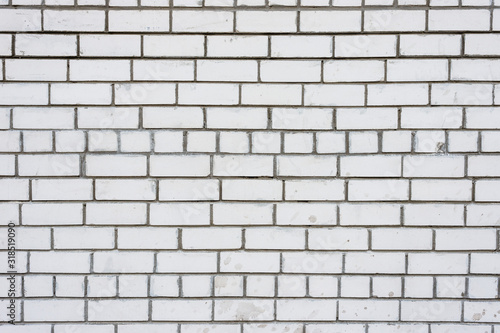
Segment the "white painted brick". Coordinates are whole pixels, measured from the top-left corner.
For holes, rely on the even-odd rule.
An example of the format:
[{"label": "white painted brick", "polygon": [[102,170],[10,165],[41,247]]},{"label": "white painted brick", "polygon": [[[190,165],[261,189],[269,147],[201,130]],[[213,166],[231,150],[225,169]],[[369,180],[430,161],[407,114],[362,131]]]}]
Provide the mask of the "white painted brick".
[{"label": "white painted brick", "polygon": [[244,180],[241,179],[237,180],[222,180],[222,199],[225,200],[248,201],[274,201],[282,199],[283,185],[281,181],[275,180]]},{"label": "white painted brick", "polygon": [[[150,174],[156,176],[187,176],[202,177],[207,176],[210,172],[210,165],[208,156],[199,156],[180,155],[176,156],[152,156],[150,160]],[[186,162],[191,166],[186,169]]]},{"label": "white painted brick", "polygon": [[489,202],[496,202],[500,201],[500,192],[498,191],[499,181],[495,180],[477,180],[475,187],[475,197],[476,201]]},{"label": "white painted brick", "polygon": [[337,156],[278,156],[277,160],[278,170],[278,175],[283,176],[333,176],[337,174]]},{"label": "white painted brick", "polygon": [[275,279],[273,276],[265,275],[249,275],[246,279],[246,292],[248,296],[267,297],[273,297],[275,294]]},{"label": "white painted brick", "polygon": [[184,249],[239,249],[242,245],[242,230],[238,228],[217,228],[212,227],[208,228],[200,228],[192,229],[186,228],[182,230],[182,245]]},{"label": "white painted brick", "polygon": [[308,321],[312,320],[317,321],[326,321],[335,320],[337,308],[337,303],[332,300],[297,300],[277,300],[277,313],[276,315],[278,320],[303,320]]},{"label": "white painted brick", "polygon": [[405,180],[391,180],[350,180],[348,183],[348,201],[401,201],[409,199],[409,182]]},{"label": "white painted brick", "polygon": [[[273,300],[216,300],[214,310],[214,319],[220,321],[261,321],[273,319],[274,315]],[[240,310],[247,307],[256,307],[260,310],[257,312],[245,312]]]},{"label": "white painted brick", "polygon": [[175,252],[171,253],[167,252],[157,254],[157,261],[158,263],[157,272],[173,272],[177,273],[182,272],[201,272],[212,273],[217,271],[217,258],[216,253],[206,252],[187,253]]},{"label": "white painted brick", "polygon": [[114,230],[111,228],[90,228],[60,227],[54,229],[54,249],[110,249],[114,248]]},{"label": "white painted brick", "polygon": [[3,152],[17,152],[21,151],[20,139],[21,137],[21,132],[17,131],[8,131],[3,132],[0,132],[0,151]]},{"label": "white painted brick", "polygon": [[335,204],[327,203],[316,203],[312,204],[302,203],[281,203],[276,205],[276,219],[278,225],[333,225],[337,224],[337,207]]},{"label": "white painted brick", "polygon": [[95,200],[139,200],[141,201],[156,200],[156,182],[153,180],[131,179],[125,179],[103,180],[95,180]]},{"label": "white painted brick", "polygon": [[86,158],[86,174],[89,176],[145,176],[147,171],[146,168],[146,157],[139,155],[88,155]]},{"label": "white painted brick", "polygon": [[276,252],[223,252],[220,256],[220,272],[241,272],[264,273],[277,273],[280,269],[280,254]]},{"label": "white painted brick", "polygon": [[424,105],[428,104],[429,100],[428,92],[429,88],[427,84],[381,84],[379,85],[369,85],[367,90],[368,94],[368,105]]},{"label": "white painted brick", "polygon": [[262,61],[260,64],[260,77],[263,82],[319,82],[321,78],[321,62],[317,61],[283,61],[285,60],[276,61],[270,60],[272,61]]},{"label": "white painted brick", "polygon": [[371,11],[366,11],[364,19],[364,31],[420,31],[425,30],[425,21],[426,23],[425,11],[415,10],[375,10]]},{"label": "white painted brick", "polygon": [[145,105],[164,104],[173,104],[175,100],[175,85],[170,83],[123,83],[121,84],[116,84],[114,87],[115,103],[119,105],[140,105],[147,104]]},{"label": "white painted brick", "polygon": [[297,31],[297,12],[293,11],[240,11],[236,13],[236,32],[293,32]]},{"label": "white painted brick", "polygon": [[87,252],[73,252],[69,251],[59,252],[49,251],[51,252],[30,252],[30,272],[43,273],[90,273],[90,254]]},{"label": "white painted brick", "polygon": [[462,205],[446,204],[419,204],[417,205],[409,205],[405,207],[405,220],[403,224],[413,226],[463,226],[464,222],[464,213]]},{"label": "white painted brick", "polygon": [[130,80],[130,62],[125,60],[70,60],[69,65],[70,70],[69,77],[71,81],[123,81]]},{"label": "white painted brick", "polygon": [[[242,35],[220,36],[212,35],[214,36],[207,36],[207,56],[214,57],[233,57],[238,58],[243,57],[248,58],[268,56],[268,38],[264,36],[248,36]],[[200,40],[203,46],[203,39]],[[203,52],[203,47],[201,49]]]},{"label": "white painted brick", "polygon": [[302,88],[300,85],[282,84],[257,84],[251,85],[243,84],[241,90],[241,102],[245,105],[301,105],[302,101],[302,93],[301,95]]},{"label": "white painted brick", "polygon": [[403,273],[405,270],[405,257],[403,253],[357,253],[351,252],[346,254],[345,259],[345,269],[346,273],[368,274],[366,273],[375,274],[390,274]]},{"label": "white painted brick", "polygon": [[[346,156],[340,158],[340,172],[341,176],[354,177],[397,177],[401,176],[401,158],[398,156],[385,156],[367,155],[365,156]],[[365,164],[368,160],[370,160],[370,164]]]},{"label": "white painted brick", "polygon": [[[12,53],[12,37],[9,35],[0,35],[0,55],[5,56],[11,55]],[[17,36],[21,36],[23,35],[19,35]]]},{"label": "white painted brick", "polygon": [[421,128],[425,129],[440,128],[460,128],[462,125],[462,109],[455,107],[435,107],[431,108],[424,107],[420,108],[402,108],[401,117],[401,128]]},{"label": "white painted brick", "polygon": [[339,207],[340,225],[372,225],[376,226],[381,225],[400,225],[400,206],[393,204],[341,204]]},{"label": "white painted brick", "polygon": [[0,83],[0,105],[48,105],[48,85],[41,83]]},{"label": "white painted brick", "polygon": [[215,152],[217,144],[217,137],[216,132],[211,132],[202,131],[198,132],[187,132],[187,145],[186,149],[190,152]]},{"label": "white painted brick", "polygon": [[117,57],[140,56],[141,52],[141,41],[140,36],[134,35],[80,35],[80,42],[79,55],[86,57],[98,56],[107,57]]},{"label": "white painted brick", "polygon": [[468,175],[471,176],[497,176],[500,174],[498,170],[498,165],[500,164],[500,160],[498,156],[472,156],[468,158]]},{"label": "white painted brick", "polygon": [[12,9],[0,8],[0,14],[3,18],[0,26],[0,30],[4,31],[37,31],[41,30],[42,21],[41,16],[41,10],[21,9]]},{"label": "white painted brick", "polygon": [[459,178],[464,176],[464,160],[463,156],[436,156],[426,155],[418,156],[415,155],[411,156],[405,156],[403,159],[403,177],[414,177],[423,178],[427,177],[450,178]]},{"label": "white painted brick", "polygon": [[465,37],[465,49],[464,51],[466,55],[500,55],[500,49],[498,41],[500,40],[500,34],[466,34]]},{"label": "white painted brick", "polygon": [[184,84],[179,84],[178,89],[178,96],[179,104],[186,105],[234,105],[238,104],[239,94],[238,85],[232,84],[219,84],[197,83],[186,83]]},{"label": "white painted brick", "polygon": [[19,174],[23,176],[78,176],[80,173],[80,159],[78,155],[52,155],[38,154],[36,155],[23,155],[18,157],[19,169]]},{"label": "white painted brick", "polygon": [[172,21],[172,32],[233,32],[233,21],[234,17],[231,12],[219,11],[199,11],[186,10],[182,11],[174,11]]},{"label": "white painted brick", "polygon": [[45,10],[44,13],[43,27],[45,31],[104,31],[105,25],[105,12],[100,10]]},{"label": "white painted brick", "polygon": [[335,201],[344,199],[344,182],[339,180],[285,180],[285,200],[312,201],[310,200],[327,201]]},{"label": "white painted brick", "polygon": [[284,153],[313,153],[313,143],[314,139],[312,134],[306,133],[284,133]]},{"label": "white painted brick", "polygon": [[0,155],[0,175],[5,176],[11,176],[15,175],[16,171],[15,170],[15,156],[13,155]]},{"label": "white painted brick", "polygon": [[24,308],[27,313],[24,320],[28,322],[36,321],[47,322],[81,321],[84,321],[84,315],[83,310],[84,304],[83,300],[26,300],[24,303]]},{"label": "white painted brick", "polygon": [[332,129],[332,123],[333,113],[331,109],[323,108],[316,108],[312,109],[298,108],[291,109],[287,108],[272,108],[272,127],[276,129]]},{"label": "white painted brick", "polygon": [[[461,308],[461,303],[452,301],[440,301],[433,300],[429,301],[405,301],[401,302],[401,320],[406,321],[434,321],[438,320],[443,321],[455,321],[460,320]],[[431,309],[440,308],[439,312]]]},{"label": "white painted brick", "polygon": [[310,249],[321,250],[368,250],[368,231],[363,229],[352,228],[331,228],[329,229],[310,229],[308,235],[308,243]]},{"label": "white painted brick", "polygon": [[500,77],[500,70],[499,64],[497,60],[484,60],[476,59],[472,61],[468,59],[458,59],[451,62],[451,79],[455,80],[468,81],[497,81]]},{"label": "white painted brick", "polygon": [[92,200],[92,191],[93,187],[91,179],[36,179],[32,181],[32,196],[33,200],[59,200],[63,201],[78,200]]},{"label": "white painted brick", "polygon": [[395,36],[387,35],[354,35],[350,36],[339,36],[335,37],[335,48],[334,53],[336,58],[382,57],[394,57],[396,54],[396,40]]},{"label": "white painted brick", "polygon": [[324,72],[323,77],[326,82],[376,82],[384,80],[384,61],[364,60],[338,60],[336,61],[326,61],[324,65]]},{"label": "white painted brick", "polygon": [[174,300],[176,301],[154,300],[152,306],[152,316],[153,320],[184,321],[206,321],[211,319],[212,315],[212,301],[208,300]]},{"label": "white painted brick", "polygon": [[257,81],[258,72],[257,61],[239,60],[199,60],[197,63],[197,81],[225,81],[248,82]]},{"label": "white painted brick", "polygon": [[378,136],[377,132],[373,131],[364,131],[362,132],[353,132],[349,133],[349,140],[348,149],[349,153],[353,154],[360,153],[374,153],[378,152]]},{"label": "white painted brick", "polygon": [[343,320],[354,321],[378,320],[391,321],[397,321],[399,316],[399,304],[397,301],[375,300],[341,300],[339,303],[339,319]]},{"label": "white painted brick", "polygon": [[245,176],[249,177],[266,176],[273,176],[273,156],[250,156],[228,155],[220,155],[214,157],[213,173],[217,176]]},{"label": "white painted brick", "polygon": [[472,197],[472,182],[468,180],[413,180],[411,187],[411,196],[412,200],[423,201],[470,201]]},{"label": "white painted brick", "polygon": [[400,54],[407,56],[446,56],[444,55],[455,56],[460,55],[461,49],[461,37],[457,35],[421,34],[423,35],[400,35]]},{"label": "white painted brick", "polygon": [[6,60],[5,65],[5,71],[6,80],[17,81],[66,81],[66,61],[62,60],[20,60],[16,59],[14,60]]},{"label": "white painted brick", "polygon": [[472,10],[453,10],[429,10],[429,31],[480,31],[489,30],[490,22],[490,14],[489,10],[482,9]]},{"label": "white painted brick", "polygon": [[365,87],[361,85],[306,85],[304,89],[304,104],[312,106],[360,106],[364,105],[365,96]]},{"label": "white painted brick", "polygon": [[409,228],[401,229],[385,229],[380,228],[372,230],[371,236],[372,244],[372,249],[377,250],[432,250],[432,230],[426,229]]},{"label": "white painted brick", "polygon": [[51,85],[50,94],[51,92],[51,103],[56,104],[99,105],[110,105],[112,97],[111,85],[105,84],[76,83],[72,84],[61,83]]},{"label": "white painted brick", "polygon": [[179,179],[173,179],[169,180],[160,180],[159,185],[159,201],[204,201],[219,200],[219,182],[216,180],[201,180]]},{"label": "white painted brick", "polygon": [[494,131],[483,131],[481,134],[481,150],[484,152],[496,152],[500,151],[500,147],[499,144],[500,140],[499,133]]},{"label": "white painted brick", "polygon": [[117,245],[119,249],[176,249],[178,241],[177,238],[177,230],[170,228],[165,228],[151,227],[149,228],[119,228],[117,236]]},{"label": "white painted brick", "polygon": [[112,10],[108,12],[109,27],[109,31],[127,31],[162,32],[169,31],[169,11],[165,10],[122,10],[118,11]]},{"label": "white painted brick", "polygon": [[431,88],[431,104],[436,105],[493,105],[493,86],[489,84],[452,84],[444,83],[442,84],[433,84]]},{"label": "white painted brick", "polygon": [[78,128],[93,128],[97,129],[104,128],[138,128],[139,118],[139,113],[137,108],[103,108],[81,107],[78,110]]},{"label": "white painted brick", "polygon": [[442,253],[410,253],[408,256],[408,274],[465,274],[467,271],[468,260],[466,254]]},{"label": "white painted brick", "polygon": [[200,35],[149,35],[144,37],[144,56],[171,57],[180,57],[203,56],[204,52],[204,37]]},{"label": "white painted brick", "polygon": [[494,230],[484,229],[441,229],[436,231],[436,250],[494,250],[496,247],[496,234]]},{"label": "white painted brick", "polygon": [[125,273],[129,272],[142,273],[151,273],[153,270],[153,265],[154,261],[152,252],[141,252],[119,251],[121,252],[113,251],[104,251],[102,252],[98,252],[94,254],[94,260],[93,267],[95,272],[100,273]]},{"label": "white painted brick", "polygon": [[248,153],[250,150],[250,143],[248,134],[243,132],[231,131],[233,132],[221,132],[219,135],[219,151],[223,153]]},{"label": "white painted brick", "polygon": [[[281,58],[308,57],[306,58],[327,57],[332,57],[333,47],[332,38],[328,36],[312,36],[271,36],[271,48],[270,52],[272,57]],[[267,56],[267,53],[263,54]]]},{"label": "white painted brick", "polygon": [[446,81],[448,78],[448,61],[444,59],[442,60],[388,60],[387,65],[387,81],[403,81],[407,82],[416,81]]},{"label": "white painted brick", "polygon": [[154,152],[183,152],[183,131],[158,131],[154,133]]},{"label": "white painted brick", "polygon": [[266,224],[272,224],[273,205],[269,204],[251,204],[245,203],[241,204],[237,203],[220,203],[218,204],[214,204],[213,209],[213,216],[214,224],[219,225],[251,225],[255,224],[259,225]]},{"label": "white painted brick", "polygon": [[203,127],[203,112],[201,108],[189,107],[177,107],[167,108],[161,107],[155,108],[151,107],[143,108],[143,119],[144,127],[149,128],[199,128]]},{"label": "white painted brick", "polygon": [[100,311],[89,311],[89,320],[94,321],[142,321],[147,319],[148,315],[148,300],[91,300],[88,304],[88,308],[100,309]]},{"label": "white painted brick", "polygon": [[348,32],[361,31],[361,12],[357,11],[302,11],[300,17],[300,31],[307,32]]},{"label": "white painted brick", "polygon": [[305,249],[305,244],[306,240],[305,231],[297,228],[271,228],[268,227],[264,228],[254,228],[246,229],[245,236],[245,249]]}]

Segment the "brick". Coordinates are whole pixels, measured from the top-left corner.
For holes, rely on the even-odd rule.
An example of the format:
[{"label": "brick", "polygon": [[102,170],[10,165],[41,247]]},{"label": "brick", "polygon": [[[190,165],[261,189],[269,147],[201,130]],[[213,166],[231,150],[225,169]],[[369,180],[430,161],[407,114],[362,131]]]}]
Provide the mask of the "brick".
[{"label": "brick", "polygon": [[0,105],[48,105],[48,84],[39,83],[41,84],[34,83],[0,83]]},{"label": "brick", "polygon": [[409,182],[405,180],[349,180],[348,185],[348,201],[403,201],[409,199]]},{"label": "brick", "polygon": [[367,94],[368,92],[368,99],[367,101],[368,105],[427,105],[429,101],[428,91],[429,89],[427,84],[382,84],[378,85],[368,85]]},{"label": "brick", "polygon": [[431,250],[433,246],[432,243],[433,236],[432,235],[432,230],[415,228],[393,229],[387,229],[379,228],[372,231],[371,238],[372,244],[372,249],[377,250]]},{"label": "brick", "polygon": [[454,204],[415,204],[413,205],[409,205],[405,207],[405,219],[404,224],[414,226],[463,226],[464,222],[464,213],[462,205]]},{"label": "brick", "polygon": [[225,57],[244,58],[263,57],[268,55],[268,38],[264,36],[248,36],[242,35],[220,36],[212,35],[214,36],[207,36],[207,56],[214,57]]},{"label": "brick", "polygon": [[448,61],[444,59],[442,60],[436,60],[388,60],[387,65],[387,80],[390,81],[402,82],[421,81],[447,81],[448,77]]},{"label": "brick", "polygon": [[49,252],[31,252],[30,257],[30,272],[39,273],[90,273],[90,254],[87,252],[72,252],[68,251],[62,252],[57,252],[51,251]]},{"label": "brick", "polygon": [[238,228],[229,228],[211,227],[209,228],[200,228],[192,229],[186,228],[182,230],[182,245],[184,249],[237,249],[241,248],[242,244],[242,230]]},{"label": "brick", "polygon": [[493,105],[493,86],[489,84],[448,84],[442,83],[444,84],[433,84],[431,88],[431,104],[434,105]]},{"label": "brick", "polygon": [[263,228],[255,228],[247,229],[245,233],[245,249],[305,249],[305,244],[306,240],[305,231],[297,228],[285,228],[281,227],[277,228],[272,228],[267,227]]},{"label": "brick", "polygon": [[343,320],[356,321],[377,320],[392,321],[397,321],[399,313],[399,305],[397,301],[375,300],[365,301],[367,300],[341,300],[339,303],[339,319]]},{"label": "brick", "polygon": [[[401,319],[404,321],[455,321],[460,320],[461,306],[460,302],[452,301],[437,301],[433,300],[431,301],[403,301],[401,304]],[[440,309],[439,313],[432,309],[439,308]]]},{"label": "brick", "polygon": [[263,82],[319,82],[321,78],[321,63],[317,61],[290,61],[282,60],[276,61],[273,60],[269,61],[261,61],[260,66],[260,77]]},{"label": "brick", "polygon": [[[289,58],[302,57],[313,58],[332,57],[333,45],[332,38],[328,36],[316,36],[312,35],[310,36],[271,36],[271,48],[270,53],[273,58]],[[263,52],[264,57],[268,52]],[[266,41],[266,47],[267,45],[267,39]]]},{"label": "brick", "polygon": [[297,108],[293,109],[287,108],[272,108],[272,127],[276,129],[331,129],[332,125],[333,113],[331,109],[323,108],[305,109],[307,108]]},{"label": "brick", "polygon": [[429,31],[478,31],[489,30],[490,22],[489,23],[490,14],[489,10],[480,9],[476,10],[429,10]]},{"label": "brick", "polygon": [[500,48],[498,42],[500,39],[500,34],[465,34],[465,48],[464,53],[467,55],[500,55]]},{"label": "brick", "polygon": [[278,180],[249,180],[236,179],[232,180],[222,180],[222,200],[251,201],[276,201],[282,199],[283,187],[283,183]]},{"label": "brick", "polygon": [[160,272],[173,272],[177,273],[182,272],[188,273],[189,272],[196,272],[213,273],[217,271],[217,258],[216,253],[205,252],[203,253],[169,253],[166,252],[158,254],[157,259],[158,264],[157,271]]},{"label": "brick", "polygon": [[273,156],[249,156],[227,155],[219,155],[214,157],[213,166],[213,174],[217,176],[245,176],[249,177],[268,176],[273,176]]},{"label": "brick", "polygon": [[342,258],[340,253],[327,253],[327,254],[311,252],[285,252],[283,255],[283,272],[290,273],[318,273],[337,274],[342,271]]},{"label": "brick", "polygon": [[203,81],[246,82],[257,81],[258,72],[257,61],[241,60],[199,60],[197,63],[197,81]]},{"label": "brick", "polygon": [[15,32],[20,31],[40,31],[42,23],[41,14],[41,10],[19,9],[12,9],[0,8],[0,15],[4,18],[0,26],[0,30],[4,31],[11,31]]},{"label": "brick", "polygon": [[119,253],[116,251],[104,251],[95,253],[94,256],[93,268],[96,273],[149,273],[153,273],[153,265],[154,261],[152,252],[140,252],[120,251]]},{"label": "brick", "polygon": [[241,89],[241,103],[245,105],[302,105],[302,93],[301,95],[302,88],[300,85],[270,84],[256,84],[252,85],[244,84]]},{"label": "brick", "polygon": [[178,93],[179,104],[186,105],[234,105],[238,104],[239,95],[238,86],[234,84],[220,84],[198,83],[187,83],[183,84],[179,84]]},{"label": "brick", "polygon": [[140,36],[134,35],[93,35],[80,35],[80,44],[79,55],[86,57],[131,57],[140,56],[141,52],[141,41]]},{"label": "brick", "polygon": [[205,201],[218,200],[220,191],[219,186],[219,182],[216,180],[200,180],[178,179],[173,179],[171,180],[161,180],[159,183],[159,200],[164,201]]},{"label": "brick", "polygon": [[[203,177],[208,176],[210,172],[210,164],[209,157],[200,155],[199,156],[189,155],[176,155],[172,156],[152,156],[150,159],[150,173],[154,176],[180,176]],[[186,163],[191,166],[188,168],[186,167]]]},{"label": "brick", "polygon": [[331,228],[322,230],[316,229],[309,230],[308,239],[309,248],[316,250],[368,250],[368,233],[366,230],[353,228]]},{"label": "brick", "polygon": [[54,229],[54,249],[88,249],[90,250],[95,249],[111,249],[115,246],[114,237],[114,230],[111,228],[90,228],[60,227]]},{"label": "brick", "polygon": [[144,37],[144,46],[143,48],[145,56],[170,57],[181,57],[204,56],[204,37],[200,35],[149,35]]},{"label": "brick", "polygon": [[37,179],[32,181],[32,200],[59,200],[63,201],[78,200],[92,200],[92,191],[93,187],[91,179]]},{"label": "brick", "polygon": [[6,80],[17,81],[66,81],[66,69],[67,65],[65,60],[34,60],[18,59],[12,60],[8,59],[5,63],[5,72]]},{"label": "brick", "polygon": [[155,300],[152,304],[152,316],[153,320],[170,321],[206,321],[211,319],[212,315],[212,301],[208,300],[167,300],[169,301],[161,300]]},{"label": "brick", "polygon": [[498,188],[499,182],[494,180],[477,180],[475,188],[475,197],[476,201],[485,202],[496,202],[500,201],[500,194]]},{"label": "brick", "polygon": [[297,12],[291,11],[240,11],[236,13],[236,32],[293,32],[297,31]]},{"label": "brick", "polygon": [[101,179],[95,181],[95,200],[134,200],[147,201],[156,199],[156,182],[153,180],[129,179],[99,180]]},{"label": "brick", "polygon": [[50,322],[79,321],[84,321],[84,300],[26,300],[24,303],[24,308],[28,311],[25,317],[25,321],[30,322]]},{"label": "brick", "polygon": [[[341,176],[350,177],[397,177],[401,176],[401,158],[398,156],[380,156],[368,155],[366,156],[348,156],[340,158],[340,172]],[[363,163],[369,160],[370,160],[370,164]]]},{"label": "brick", "polygon": [[233,32],[233,23],[234,17],[231,12],[215,11],[200,11],[185,10],[181,11],[174,11],[172,21],[172,32]]},{"label": "brick", "polygon": [[420,108],[403,108],[401,114],[401,128],[421,128],[425,129],[442,128],[460,128],[462,125],[462,109],[455,107],[435,107],[431,108],[424,107]]},{"label": "brick", "polygon": [[364,23],[364,31],[420,31],[425,30],[425,21],[426,23],[425,11],[409,10],[374,10],[365,12]]},{"label": "brick", "polygon": [[403,253],[347,253],[345,259],[345,269],[346,273],[371,274],[399,274],[405,272],[405,257]]},{"label": "brick", "polygon": [[138,128],[139,118],[139,113],[137,108],[129,108],[125,107],[121,108],[103,108],[81,107],[77,110],[78,118],[78,127],[90,129],[119,128],[127,129],[132,128]]},{"label": "brick", "polygon": [[105,27],[105,12],[100,10],[44,10],[44,16],[43,27],[45,31],[104,31]]},{"label": "brick", "polygon": [[468,229],[441,229],[436,231],[436,250],[494,250],[496,247],[496,236],[495,231],[487,229],[476,229],[472,230]]},{"label": "brick", "polygon": [[344,200],[344,182],[339,180],[285,180],[285,200],[312,201],[312,200],[325,201],[329,201]]},{"label": "brick", "polygon": [[401,55],[410,56],[456,56],[461,54],[461,38],[457,35],[449,35],[429,34],[415,35],[409,34],[411,35],[400,35],[400,51]]},{"label": "brick", "polygon": [[139,155],[86,155],[86,174],[89,176],[145,176],[147,172],[146,157]]},{"label": "brick", "polygon": [[484,60],[476,59],[472,61],[468,59],[459,59],[451,61],[451,79],[455,80],[466,81],[495,81],[500,78],[499,63],[495,60]]},{"label": "brick", "polygon": [[466,274],[468,260],[466,254],[442,253],[410,253],[408,256],[408,273],[411,274]]},{"label": "brick", "polygon": [[[220,321],[260,321],[273,319],[274,315],[273,300],[216,300],[214,308],[214,319]],[[248,313],[241,313],[240,309],[248,306],[255,306],[262,310],[257,313],[250,312]]]},{"label": "brick", "polygon": [[340,12],[330,11],[302,11],[300,17],[300,31],[307,32],[357,32],[361,31],[361,11],[344,11]]},{"label": "brick", "polygon": [[[147,320],[148,314],[148,300],[90,300],[88,304],[89,310],[89,321],[140,321]],[[97,309],[93,311],[92,309]]]},{"label": "brick", "polygon": [[109,31],[127,31],[162,32],[169,31],[169,11],[165,10],[112,10],[108,12],[109,27]]},{"label": "brick", "polygon": [[237,129],[263,129],[267,128],[268,118],[268,114],[266,108],[207,108],[207,127],[210,128]]},{"label": "brick", "polygon": [[138,105],[173,104],[175,101],[175,85],[170,83],[124,83],[120,84],[116,84],[114,87],[115,103],[119,105]]},{"label": "brick", "polygon": [[337,303],[332,300],[302,300],[277,300],[277,311],[276,315],[278,320],[285,320],[326,321],[335,320],[337,308]]},{"label": "brick", "polygon": [[387,35],[354,35],[352,36],[339,36],[335,37],[335,45],[334,54],[335,58],[348,58],[371,57],[392,57],[396,56],[396,40],[395,36]]},{"label": "brick", "polygon": [[281,203],[276,205],[276,219],[278,225],[333,225],[337,224],[337,207],[335,204],[327,203],[317,203],[313,204],[299,203]]},{"label": "brick", "polygon": [[241,272],[264,273],[276,273],[279,271],[280,261],[280,257],[279,253],[275,252],[257,253],[259,252],[223,252],[220,256],[220,272],[235,272],[233,273]]},{"label": "brick", "polygon": [[323,75],[325,82],[375,82],[382,81],[384,77],[385,66],[383,61],[369,60],[338,60],[334,61],[325,61],[324,66],[324,73]]},{"label": "brick", "polygon": [[[12,48],[12,39],[11,35],[0,35],[0,55],[5,56],[11,55],[13,51]],[[21,36],[23,35],[19,35],[17,36]]]},{"label": "brick", "polygon": [[472,182],[468,180],[413,180],[411,186],[411,196],[412,200],[423,201],[470,201],[472,197]]},{"label": "brick", "polygon": [[339,209],[340,225],[371,225],[375,226],[384,225],[400,225],[400,220],[401,210],[399,205],[391,204],[340,204]]},{"label": "brick", "polygon": [[213,205],[213,216],[214,224],[219,225],[261,225],[263,224],[268,225],[272,224],[273,218],[272,219],[273,211],[273,205],[269,204],[230,203],[219,203]]},{"label": "brick", "polygon": [[309,106],[360,106],[364,105],[365,96],[365,87],[361,85],[306,85],[304,89],[304,104]]},{"label": "brick", "polygon": [[461,156],[422,156],[405,156],[403,159],[403,177],[414,177],[423,178],[427,177],[448,178],[459,178],[464,176],[464,158]]},{"label": "brick", "polygon": [[70,60],[69,65],[70,70],[69,75],[71,81],[123,81],[130,80],[130,62],[125,60]]},{"label": "brick", "polygon": [[499,163],[500,165],[500,158],[497,156],[472,156],[468,158],[468,169],[467,174],[470,176],[482,177],[497,176],[499,175],[498,168]]},{"label": "brick", "polygon": [[71,84],[62,83],[51,85],[51,104],[69,104],[86,105],[84,104],[93,105],[110,105],[112,96],[111,85],[107,84],[95,84],[77,83]]},{"label": "brick", "polygon": [[277,160],[278,170],[278,175],[283,176],[333,176],[337,174],[337,156],[278,156]]}]

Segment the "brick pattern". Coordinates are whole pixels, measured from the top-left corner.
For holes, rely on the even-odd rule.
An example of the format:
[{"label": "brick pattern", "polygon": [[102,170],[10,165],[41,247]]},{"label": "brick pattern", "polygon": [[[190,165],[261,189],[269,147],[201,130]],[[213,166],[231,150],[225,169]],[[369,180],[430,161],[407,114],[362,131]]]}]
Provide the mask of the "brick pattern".
[{"label": "brick pattern", "polygon": [[[500,0],[0,0],[0,232],[12,221],[18,225],[18,326],[0,324],[0,331],[7,333],[271,333],[500,333]],[[0,305],[7,305],[7,281],[4,274],[0,280]],[[0,251],[0,271],[7,272],[5,250]]]}]

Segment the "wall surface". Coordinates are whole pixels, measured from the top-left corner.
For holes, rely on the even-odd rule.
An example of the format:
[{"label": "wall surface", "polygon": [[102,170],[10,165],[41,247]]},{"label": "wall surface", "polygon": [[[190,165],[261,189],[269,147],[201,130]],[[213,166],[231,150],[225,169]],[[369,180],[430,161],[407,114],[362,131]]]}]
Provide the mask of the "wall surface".
[{"label": "wall surface", "polygon": [[499,275],[500,181],[500,0],[0,0],[0,316],[2,333],[500,333]]}]

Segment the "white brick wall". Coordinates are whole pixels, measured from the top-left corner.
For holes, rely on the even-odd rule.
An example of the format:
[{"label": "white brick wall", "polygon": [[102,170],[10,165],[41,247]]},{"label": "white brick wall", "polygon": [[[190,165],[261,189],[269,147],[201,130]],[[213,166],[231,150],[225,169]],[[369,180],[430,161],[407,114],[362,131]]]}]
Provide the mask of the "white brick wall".
[{"label": "white brick wall", "polygon": [[[0,332],[13,333],[288,333],[500,333],[500,0],[0,0],[0,307]],[[16,281],[10,285],[7,247],[9,222],[16,224]],[[6,324],[9,288],[16,287],[16,325]]]}]

